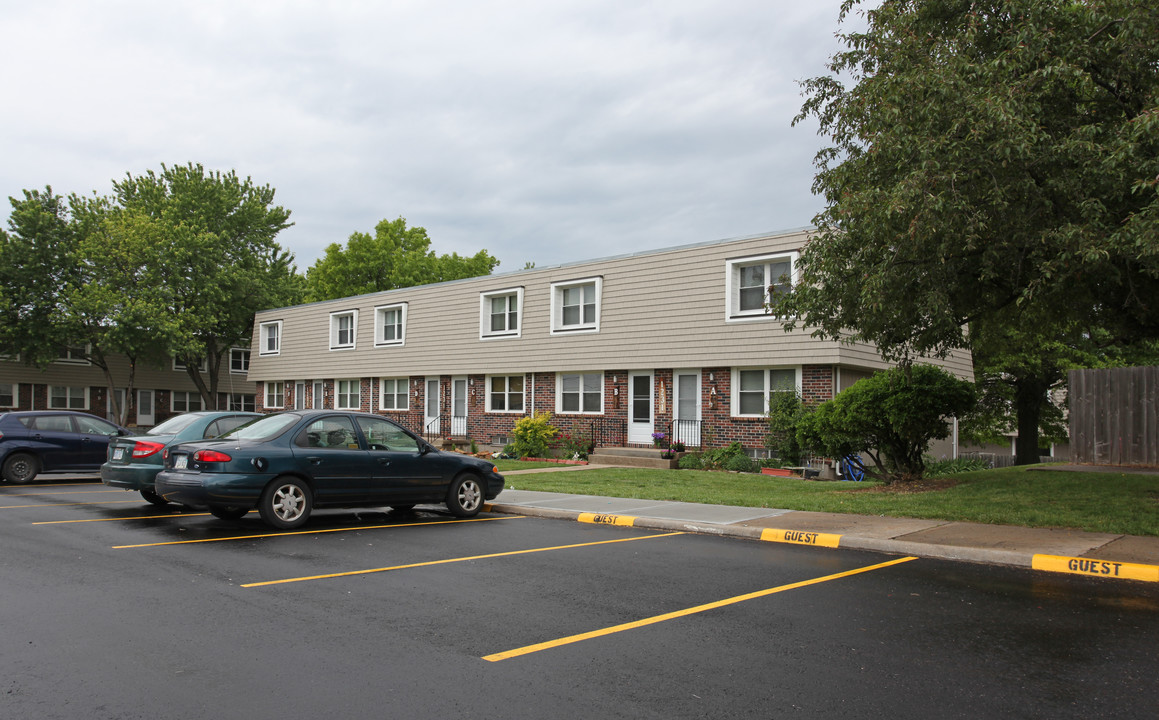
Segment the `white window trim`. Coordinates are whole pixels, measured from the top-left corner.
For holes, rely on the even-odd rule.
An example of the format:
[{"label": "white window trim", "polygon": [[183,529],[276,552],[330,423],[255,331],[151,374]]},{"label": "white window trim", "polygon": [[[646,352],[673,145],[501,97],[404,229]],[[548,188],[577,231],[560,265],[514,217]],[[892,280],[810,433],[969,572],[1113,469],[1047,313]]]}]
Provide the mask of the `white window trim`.
[{"label": "white window trim", "polygon": [[[496,373],[485,376],[485,381],[484,390],[486,401],[485,407],[487,413],[523,415],[528,413],[528,397],[529,383],[526,374],[522,373]],[[501,377],[507,379],[514,377],[521,377],[523,381],[523,391],[520,393],[523,397],[523,408],[518,410],[507,409],[497,410],[492,407],[492,379],[496,377]],[[511,395],[510,391],[503,393],[508,396]]]},{"label": "white window trim", "polygon": [[[56,410],[89,410],[90,406],[90,390],[88,386],[72,386],[62,385],[60,386],[49,386],[48,391],[48,401],[49,409]],[[61,408],[53,407],[52,403],[53,395],[53,390],[59,387],[62,387],[71,389],[76,388],[83,390],[84,398],[84,402],[83,407],[79,408],[71,407],[71,403],[66,401],[66,407]],[[66,397],[70,400],[72,396],[70,392]]]},{"label": "white window trim", "polygon": [[[78,358],[73,358],[58,358],[52,362],[54,363],[70,365],[80,365],[89,366],[93,363],[86,357]],[[91,344],[84,344],[84,354],[87,355],[91,352]],[[79,348],[81,346],[73,346],[67,346],[66,350],[70,350],[75,347]]]},{"label": "white window trim", "polygon": [[[409,411],[410,407],[410,382],[409,378],[403,377],[383,377],[379,379],[379,409],[388,412],[402,412]],[[384,388],[387,381],[395,381],[395,392],[389,394],[397,399],[399,385],[401,384],[403,388],[402,394],[406,403],[404,407],[389,408],[385,406],[384,398],[387,394]]]},{"label": "white window trim", "polygon": [[[486,340],[520,338],[524,321],[524,288],[520,286],[480,294],[480,340]],[[514,330],[494,331],[490,329],[491,312],[490,307],[492,298],[515,295],[517,318],[517,326]]]},{"label": "white window trim", "polygon": [[[344,378],[334,380],[334,400],[336,409],[345,410],[359,410],[361,407],[361,380],[354,378]],[[344,397],[350,393],[341,393],[341,383],[352,383],[356,386],[355,401],[355,406],[343,405]]]},{"label": "white window trim", "polygon": [[[260,323],[259,328],[259,356],[275,356],[280,354],[281,345],[284,339],[283,326],[283,321],[279,320]],[[268,334],[267,329],[271,327],[277,327],[277,348],[270,351],[267,347]]]},{"label": "white window trim", "polygon": [[[229,363],[229,372],[232,374],[238,374],[243,375],[248,374],[248,369],[250,354],[250,348],[231,347],[230,352]],[[234,370],[233,365],[234,353],[245,353],[246,361],[246,369],[240,370]]]},{"label": "white window trim", "polygon": [[[172,371],[186,372],[186,366],[177,359],[172,357]],[[208,373],[208,363],[207,359],[203,358],[198,369],[200,373]]]},{"label": "white window trim", "polygon": [[[175,413],[198,412],[206,410],[205,403],[198,390],[170,390],[170,410]],[[186,409],[178,411],[175,407],[175,398],[179,393],[184,394]],[[189,402],[190,398],[195,398],[198,405],[197,409],[189,410]]]},{"label": "white window trim", "polygon": [[12,388],[12,404],[8,405],[0,405],[3,408],[19,408],[19,382],[14,381],[6,384],[10,384]]},{"label": "white window trim", "polygon": [[[605,411],[605,403],[604,396],[606,388],[606,374],[602,371],[580,371],[572,372],[556,372],[556,389],[555,398],[556,414],[569,416],[586,415],[603,415]],[[598,374],[601,380],[599,396],[600,400],[600,408],[596,411],[583,411],[582,406],[583,393],[582,376],[590,374]],[[563,406],[563,379],[565,375],[577,375],[581,376],[580,397],[580,409],[573,411],[564,411]]]},{"label": "white window trim", "polygon": [[[270,409],[283,409],[285,405],[285,383],[278,381],[267,381],[263,383],[263,407]],[[282,390],[281,394],[282,400],[280,404],[269,404],[270,396],[270,385],[282,385]]]},{"label": "white window trim", "polygon": [[[356,348],[356,343],[358,327],[358,309],[347,310],[331,312],[329,316],[330,320],[329,347],[330,351],[352,350]],[[349,343],[340,343],[338,339],[338,321],[345,317],[351,318],[350,337]]]},{"label": "white window trim", "polygon": [[[404,346],[406,337],[408,316],[408,303],[396,303],[388,305],[376,306],[374,316],[375,347],[387,347]],[[389,310],[399,310],[401,314],[401,329],[399,338],[391,340],[386,340],[382,320],[383,315]]]},{"label": "white window trim", "polygon": [[[731,417],[750,418],[762,418],[767,417],[767,413],[770,395],[769,370],[793,370],[795,375],[795,390],[799,395],[802,391],[803,375],[801,366],[766,366],[764,367],[735,367],[731,369],[730,412]],[[763,392],[764,400],[763,405],[764,411],[757,414],[741,414],[740,409],[740,371],[762,371],[764,376],[764,385]]]},{"label": "white window trim", "polygon": [[[550,285],[551,313],[551,335],[569,335],[599,332],[602,314],[602,276],[591,277],[554,283]],[[563,304],[562,300],[563,290],[594,284],[594,291],[595,317],[594,322],[565,327],[563,325]]]},{"label": "white window trim", "polygon": [[[745,322],[779,320],[779,316],[772,315],[766,309],[743,311],[739,310],[740,294],[739,276],[741,268],[759,264],[766,264],[770,262],[788,260],[790,264],[790,283],[795,284],[799,278],[798,251],[789,251],[730,259],[726,261],[725,294],[726,303],[725,310],[725,322]],[[766,284],[766,303],[768,298]]]}]

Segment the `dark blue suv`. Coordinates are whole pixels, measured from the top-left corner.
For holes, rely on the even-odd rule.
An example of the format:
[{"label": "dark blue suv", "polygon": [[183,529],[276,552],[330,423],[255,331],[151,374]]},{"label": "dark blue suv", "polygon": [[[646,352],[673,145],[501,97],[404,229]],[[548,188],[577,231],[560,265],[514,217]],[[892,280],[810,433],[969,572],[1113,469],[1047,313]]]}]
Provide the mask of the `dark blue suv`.
[{"label": "dark blue suv", "polygon": [[31,481],[39,472],[97,472],[106,459],[107,448],[111,438],[130,434],[129,430],[111,422],[87,413],[67,411],[17,411],[0,414],[0,474],[6,482],[25,483]]}]

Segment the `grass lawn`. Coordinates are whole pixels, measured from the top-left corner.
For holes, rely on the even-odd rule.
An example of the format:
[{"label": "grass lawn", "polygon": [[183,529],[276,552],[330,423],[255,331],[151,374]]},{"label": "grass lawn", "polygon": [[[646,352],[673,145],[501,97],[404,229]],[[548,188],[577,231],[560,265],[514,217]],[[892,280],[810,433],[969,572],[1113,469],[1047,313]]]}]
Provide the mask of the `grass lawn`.
[{"label": "grass lawn", "polygon": [[[698,471],[619,468],[507,476],[507,487],[514,489],[784,509],[948,520],[1036,527],[1057,527],[1118,534],[1159,535],[1159,474],[1139,474],[1061,471],[1020,467],[955,474],[946,478],[924,481],[920,487],[901,490],[875,483],[821,482],[761,475]],[[513,466],[501,466],[500,470],[529,469],[535,464],[514,461]]]}]

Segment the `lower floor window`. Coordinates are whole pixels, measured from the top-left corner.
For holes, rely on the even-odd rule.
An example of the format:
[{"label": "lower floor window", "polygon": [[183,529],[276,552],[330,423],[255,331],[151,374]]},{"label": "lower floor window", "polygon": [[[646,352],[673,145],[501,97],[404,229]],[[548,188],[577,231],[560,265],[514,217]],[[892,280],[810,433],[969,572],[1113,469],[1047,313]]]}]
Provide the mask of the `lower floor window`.
[{"label": "lower floor window", "polygon": [[9,408],[17,406],[17,385],[14,383],[0,383],[0,407]]},{"label": "lower floor window", "polygon": [[598,413],[602,411],[602,395],[603,373],[588,373],[586,374],[563,374],[560,379],[560,411],[575,413]]},{"label": "lower floor window", "polygon": [[769,408],[770,393],[775,392],[797,390],[797,374],[795,369],[754,369],[737,371],[734,385],[736,392],[734,414],[751,416],[767,414]]},{"label": "lower floor window", "polygon": [[264,406],[267,408],[280,408],[284,407],[284,382],[265,382],[265,399]]},{"label": "lower floor window", "polygon": [[339,380],[337,383],[337,407],[340,409],[359,409],[360,405],[360,380]]},{"label": "lower floor window", "polygon": [[380,407],[384,410],[407,410],[409,405],[408,396],[409,381],[405,378],[383,378],[380,382]]},{"label": "lower floor window", "polygon": [[255,395],[251,394],[236,393],[232,393],[227,396],[227,405],[226,409],[230,411],[236,411],[251,412],[255,411],[256,406],[255,401]]},{"label": "lower floor window", "polygon": [[88,388],[80,386],[51,386],[50,391],[50,409],[86,409],[88,405]]},{"label": "lower floor window", "polygon": [[203,410],[202,398],[198,392],[184,391],[173,391],[171,397],[171,407],[173,411],[178,413],[199,411]]},{"label": "lower floor window", "polygon": [[488,411],[497,412],[522,412],[524,408],[524,378],[521,374],[512,376],[494,376],[489,379],[490,386],[488,398],[489,404]]}]

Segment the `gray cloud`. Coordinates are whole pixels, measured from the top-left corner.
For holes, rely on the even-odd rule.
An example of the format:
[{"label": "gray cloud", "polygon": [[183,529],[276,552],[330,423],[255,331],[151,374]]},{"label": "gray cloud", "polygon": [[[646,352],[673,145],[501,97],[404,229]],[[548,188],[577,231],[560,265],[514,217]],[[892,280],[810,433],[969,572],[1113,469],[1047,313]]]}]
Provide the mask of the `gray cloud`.
[{"label": "gray cloud", "polygon": [[21,5],[4,0],[6,22],[0,60],[11,69],[0,129],[6,140],[0,187],[5,196],[50,183],[58,192],[107,192],[114,177],[192,161],[271,184],[297,224],[279,237],[305,269],[331,244],[398,215],[429,230],[436,251],[470,253],[485,247],[510,271],[530,260],[542,265],[807,225],[822,203],[810,193],[813,155],[821,143],[812,124],[789,127],[802,101],[796,81],[824,72],[824,61],[836,49],[838,0],[794,4],[764,0],[677,0],[637,3],[589,1],[253,2],[249,0],[93,3],[59,0]]}]

